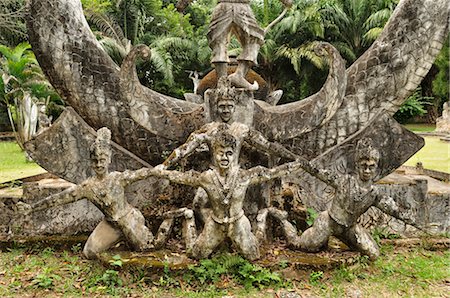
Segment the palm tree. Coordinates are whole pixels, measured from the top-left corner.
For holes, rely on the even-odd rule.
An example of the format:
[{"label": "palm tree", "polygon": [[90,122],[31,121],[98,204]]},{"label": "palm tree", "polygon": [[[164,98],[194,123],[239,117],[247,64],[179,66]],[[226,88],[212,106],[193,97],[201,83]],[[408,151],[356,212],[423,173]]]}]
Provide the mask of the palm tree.
[{"label": "palm tree", "polygon": [[[155,75],[163,81],[158,82],[158,86],[172,87],[174,83],[174,71],[178,71],[173,63],[180,65],[179,60],[186,60],[190,61],[204,58],[200,54],[198,43],[182,37],[187,33],[192,36],[192,29],[187,17],[177,13],[173,3],[163,9],[158,1],[150,0],[141,0],[129,1],[115,0],[113,4],[113,9],[105,10],[85,9],[85,16],[93,28],[98,40],[105,50],[117,65],[121,65],[122,61],[129,52],[133,44],[143,43],[151,47],[151,54],[149,62],[145,62],[138,65],[138,72],[144,83],[153,87],[155,86]],[[147,33],[146,28],[156,23]],[[147,16],[152,9],[152,17]],[[132,31],[129,26],[134,27]]]},{"label": "palm tree", "polygon": [[91,25],[98,40],[104,49],[117,65],[120,66],[124,57],[128,54],[131,49],[131,41],[126,37],[124,32],[116,20],[115,20],[113,15],[107,12],[98,11],[91,9],[85,9],[84,12],[86,18]]},{"label": "palm tree", "polygon": [[136,44],[140,36],[142,36],[145,32],[146,25],[155,18],[151,15],[161,8],[161,2],[153,0],[114,0],[112,1],[114,9],[111,12],[119,23],[123,31],[125,38],[131,41],[132,44]]},{"label": "palm tree", "polygon": [[16,45],[21,42],[25,40],[27,37],[24,19],[23,20],[24,12],[24,0],[2,0],[2,2],[0,5],[0,43],[7,45]]},{"label": "palm tree", "polygon": [[27,43],[21,43],[14,48],[10,48],[0,44],[0,100],[6,104],[12,128],[17,127],[16,136],[19,146],[23,147],[23,143],[29,140],[36,131],[37,119],[37,104],[47,101],[51,97],[59,97],[44,76],[33,53],[31,51],[31,46]]},{"label": "palm tree", "polygon": [[[322,39],[324,35],[324,22],[321,13],[321,5],[316,1],[307,1],[297,0],[287,16],[283,19],[266,34],[265,43],[260,50],[258,71],[268,83],[269,90],[272,91],[280,87],[280,82],[293,81],[298,81],[299,77],[305,75],[302,71],[302,64],[306,61],[311,64],[320,69],[324,68],[323,60],[314,51],[315,42]],[[278,11],[281,11],[281,6]]]},{"label": "palm tree", "polygon": [[323,13],[327,23],[327,37],[346,59],[350,63],[356,60],[370,45],[378,36],[392,13],[398,1],[399,0],[338,0],[333,2],[326,4]]}]

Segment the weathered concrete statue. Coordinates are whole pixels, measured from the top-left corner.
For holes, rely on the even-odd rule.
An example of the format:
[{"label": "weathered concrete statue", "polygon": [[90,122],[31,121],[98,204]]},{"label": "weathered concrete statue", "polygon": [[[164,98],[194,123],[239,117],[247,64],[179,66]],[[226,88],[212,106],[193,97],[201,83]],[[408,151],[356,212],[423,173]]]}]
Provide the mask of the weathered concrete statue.
[{"label": "weathered concrete statue", "polygon": [[321,174],[328,178],[328,184],[336,189],[335,196],[329,209],[319,214],[313,225],[300,236],[297,235],[297,230],[287,219],[287,213],[269,207],[269,212],[281,221],[288,243],[293,247],[312,252],[318,251],[328,243],[329,237],[333,235],[349,246],[368,256],[372,259],[376,259],[380,255],[378,246],[370,234],[362,226],[357,223],[358,218],[372,206],[376,206],[384,212],[402,220],[409,224],[415,225],[413,218],[409,218],[407,214],[399,214],[397,205],[392,198],[379,194],[377,190],[372,184],[378,169],[378,162],[380,158],[380,154],[369,139],[361,139],[357,144],[355,157],[356,175],[337,175],[329,171],[321,170]]},{"label": "weathered concrete statue", "polygon": [[63,192],[52,195],[31,205],[20,202],[18,204],[18,209],[25,213],[34,212],[39,211],[84,199],[88,199],[103,212],[105,216],[104,220],[99,223],[88,239],[83,250],[84,255],[88,258],[95,258],[98,253],[106,250],[123,238],[124,238],[132,245],[135,250],[142,251],[153,247],[152,241],[154,237],[149,229],[145,225],[145,219],[140,211],[128,203],[125,196],[125,187],[134,182],[145,178],[146,170],[118,172],[108,173],[108,167],[111,161],[111,149],[110,145],[111,133],[107,128],[102,128],[97,131],[97,138],[91,149],[92,166],[97,176],[89,178],[80,184],[69,188]]},{"label": "weathered concrete statue", "polygon": [[253,147],[261,151],[291,160],[294,160],[298,157],[293,153],[278,143],[269,141],[258,131],[245,124],[238,122],[234,120],[235,110],[235,88],[230,85],[225,77],[220,80],[223,82],[217,90],[218,95],[217,104],[217,113],[220,119],[217,119],[218,122],[207,123],[199,129],[191,133],[187,141],[182,145],[174,150],[170,156],[165,160],[163,164],[166,168],[175,164],[181,159],[193,153],[195,149],[203,144],[207,144],[211,149],[211,142],[215,137],[218,132],[225,129],[236,138],[236,152],[238,157],[244,141]]},{"label": "weathered concrete statue", "polygon": [[238,163],[239,153],[239,139],[229,133],[226,126],[222,124],[211,139],[211,146],[213,158],[213,164],[210,170],[200,173],[192,170],[187,172],[170,171],[157,167],[151,171],[151,175],[166,178],[173,182],[202,188],[206,191],[211,208],[204,218],[205,222],[203,230],[196,240],[192,243],[186,243],[188,254],[195,258],[207,258],[225,238],[229,238],[240,253],[251,261],[260,257],[258,241],[251,230],[250,222],[244,213],[243,206],[246,192],[249,185],[256,184],[287,175],[302,168],[304,161],[298,161],[287,163],[271,169],[259,166],[246,170],[240,168]]},{"label": "weathered concrete statue", "polygon": [[[217,5],[214,9],[207,36],[212,52],[212,57],[211,61],[216,69],[218,79],[227,76],[227,67],[228,59],[227,48],[231,34],[234,34],[242,46],[242,52],[237,58],[238,62],[238,66],[235,72],[228,77],[234,86],[245,88],[251,90],[257,90],[259,87],[256,81],[252,84],[247,81],[245,77],[252,65],[257,64],[257,58],[260,46],[264,44],[264,30],[259,26],[251,9],[249,0],[219,0]],[[283,0],[282,3],[288,7],[292,6],[292,0]]]},{"label": "weathered concrete statue", "polygon": [[[84,16],[81,0],[29,0],[27,19],[30,41],[39,62],[52,84],[74,110],[26,144],[27,150],[40,165],[64,179],[80,185],[71,190],[90,188],[84,182],[91,169],[81,161],[86,160],[85,145],[93,140],[78,132],[107,126],[124,157],[121,163],[111,163],[111,170],[134,170],[143,166],[156,165],[162,163],[161,152],[178,148],[165,164],[154,170],[144,169],[128,174],[144,176],[159,172],[183,178],[181,182],[209,186],[212,194],[220,188],[209,181],[216,174],[220,176],[220,167],[192,175],[164,170],[203,143],[209,144],[212,153],[214,141],[222,128],[235,138],[236,146],[233,157],[237,157],[243,142],[289,159],[298,159],[289,152],[267,141],[279,142],[296,154],[301,154],[310,160],[319,161],[320,168],[337,169],[338,164],[351,167],[354,160],[351,150],[355,137],[371,136],[382,155],[376,180],[386,176],[405,161],[422,146],[423,142],[409,135],[391,117],[420,83],[430,68],[448,34],[450,10],[447,1],[425,0],[400,0],[391,18],[378,38],[365,53],[347,69],[337,51],[327,46],[325,51],[331,60],[329,75],[322,90],[303,100],[275,106],[256,100],[241,109],[241,101],[221,100],[216,107],[205,92],[205,100],[197,103],[173,98],[150,89],[140,84],[135,65],[136,58],[148,56],[149,49],[137,47],[130,52],[119,69],[103,49],[90,29]],[[303,236],[312,248],[313,241],[335,234],[351,244],[348,238],[365,235],[356,224],[357,217],[372,204],[381,205],[377,191],[371,187],[372,180],[360,175],[350,177],[346,167],[337,180],[329,179],[338,194],[332,208],[327,205],[329,197],[324,195],[323,183],[306,173],[296,175],[306,179],[293,181],[298,187],[309,186],[317,193],[305,206],[314,206],[313,200],[320,202],[318,210],[324,211],[314,227]],[[252,90],[257,87],[244,79],[247,71],[256,60],[259,48],[263,42],[264,32],[256,23],[247,0],[221,0],[215,10],[208,35],[213,54],[213,63],[220,77],[227,78],[227,44],[229,35],[234,34],[242,45],[243,51],[240,57],[237,73],[229,78],[238,89],[240,97],[251,99]],[[132,179],[124,173],[104,174],[104,178],[94,177],[86,181],[105,181],[102,187],[92,182],[96,191],[106,193],[105,198],[114,191],[123,199],[123,185]],[[241,170],[234,162],[225,173],[237,171],[236,181],[245,181],[253,170]],[[240,209],[228,205],[219,213],[210,213],[218,218],[238,216]],[[219,230],[218,235],[225,237],[234,224],[219,224],[209,215],[210,225]],[[192,222],[191,211],[183,208],[166,215],[167,217],[183,215]],[[264,201],[258,196],[248,197],[253,202],[257,202],[257,207],[270,205],[270,200]],[[113,231],[122,229],[113,219],[102,222]],[[174,201],[167,204],[170,209],[177,208],[182,195],[174,194]],[[221,178],[230,194],[238,191],[239,187],[229,187],[232,182]],[[219,204],[224,198],[207,193],[207,200]],[[246,126],[233,122],[233,111],[236,106],[236,118],[244,118]],[[144,193],[151,193],[158,188],[147,184]],[[67,146],[66,139],[77,140],[76,146]],[[377,247],[367,248],[367,253],[377,254]],[[249,258],[257,257],[257,249],[248,253]],[[342,207],[342,219],[333,209]],[[292,242],[299,245],[299,238],[295,232]],[[219,113],[206,113],[217,107]],[[95,192],[89,196],[102,200]],[[317,232],[318,238],[306,237]],[[160,212],[154,212],[150,216],[161,216]],[[90,239],[96,239],[97,228]],[[77,113],[85,122],[77,121]],[[59,153],[49,158],[49,152]],[[319,226],[326,227],[319,234]],[[112,217],[105,211],[107,219]],[[223,122],[207,124],[212,121]],[[203,166],[198,163],[191,166]]]}]

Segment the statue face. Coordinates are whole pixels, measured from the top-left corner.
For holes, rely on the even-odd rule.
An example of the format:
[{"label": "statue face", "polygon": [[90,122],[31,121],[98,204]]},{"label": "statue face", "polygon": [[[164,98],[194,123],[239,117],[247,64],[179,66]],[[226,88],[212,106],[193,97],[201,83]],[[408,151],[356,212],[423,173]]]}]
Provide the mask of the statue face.
[{"label": "statue face", "polygon": [[103,152],[99,154],[96,154],[96,158],[94,160],[94,169],[95,173],[99,176],[103,176],[107,174],[108,172],[108,167],[110,163],[110,154],[107,153],[107,152]]},{"label": "statue face", "polygon": [[365,181],[364,182],[372,180],[375,176],[377,168],[377,161],[373,159],[362,159],[357,162],[358,173],[361,181]]},{"label": "statue face", "polygon": [[214,155],[214,159],[217,166],[222,169],[228,169],[233,162],[235,158],[235,152],[232,147],[222,147],[220,146],[215,150]]},{"label": "statue face", "polygon": [[234,101],[232,100],[220,100],[218,103],[218,113],[223,122],[227,123],[228,122],[232,119],[234,113],[235,107]]}]

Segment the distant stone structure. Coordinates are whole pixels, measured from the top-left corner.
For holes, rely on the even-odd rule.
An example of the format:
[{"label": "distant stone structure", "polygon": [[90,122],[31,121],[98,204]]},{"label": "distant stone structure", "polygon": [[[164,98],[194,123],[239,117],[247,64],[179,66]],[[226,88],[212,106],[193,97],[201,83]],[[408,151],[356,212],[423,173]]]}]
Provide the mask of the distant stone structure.
[{"label": "distant stone structure", "polygon": [[442,116],[436,119],[436,132],[438,132],[450,134],[450,101],[448,101],[444,103],[443,106]]}]

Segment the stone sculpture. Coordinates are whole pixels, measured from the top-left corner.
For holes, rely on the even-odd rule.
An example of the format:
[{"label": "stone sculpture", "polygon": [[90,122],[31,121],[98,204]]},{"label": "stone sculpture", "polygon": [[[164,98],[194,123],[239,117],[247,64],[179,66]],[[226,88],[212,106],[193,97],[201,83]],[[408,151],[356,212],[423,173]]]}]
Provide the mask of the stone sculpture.
[{"label": "stone sculpture", "polygon": [[18,209],[25,213],[34,212],[69,203],[84,199],[88,199],[93,203],[102,211],[105,216],[104,220],[98,224],[88,239],[83,250],[84,255],[89,258],[95,258],[97,254],[108,249],[123,237],[129,242],[135,250],[142,251],[153,247],[153,234],[145,225],[145,220],[140,211],[129,204],[125,197],[125,187],[130,184],[136,181],[141,180],[147,177],[145,170],[118,172],[108,173],[108,167],[111,161],[111,147],[110,143],[111,135],[110,131],[106,128],[100,128],[97,133],[97,137],[91,149],[92,159],[92,166],[96,174],[79,185],[71,187],[63,192],[48,197],[31,205],[19,202]]},{"label": "stone sculpture", "polygon": [[294,247],[308,251],[315,252],[327,245],[330,236],[335,236],[349,246],[367,255],[372,259],[376,259],[380,255],[378,246],[371,236],[362,226],[357,223],[358,218],[373,205],[384,212],[415,226],[415,222],[410,214],[399,214],[398,207],[393,199],[379,193],[373,185],[373,180],[377,173],[380,154],[372,143],[371,139],[362,139],[357,143],[355,164],[357,171],[357,175],[339,175],[323,169],[320,173],[327,177],[327,183],[337,190],[329,208],[317,217],[313,225],[298,237],[296,228],[287,220],[287,213],[269,207],[269,213],[281,221],[288,243]]},{"label": "stone sculpture", "polygon": [[207,194],[211,209],[205,218],[205,223],[202,231],[194,243],[186,243],[189,254],[196,258],[207,258],[221,242],[227,238],[231,239],[233,243],[241,254],[252,261],[260,257],[258,241],[251,230],[251,225],[243,210],[243,203],[249,185],[261,183],[296,171],[304,166],[304,161],[293,162],[269,169],[262,167],[257,167],[246,170],[240,169],[238,162],[239,154],[239,140],[228,132],[226,125],[221,125],[211,140],[213,163],[210,170],[200,173],[193,171],[185,172],[164,170],[158,167],[151,174],[168,179],[173,182],[203,188]]},{"label": "stone sculpture", "polygon": [[[80,0],[30,0],[28,18],[30,40],[38,60],[51,82],[68,103],[86,122],[75,122],[84,130],[106,126],[111,130],[118,149],[131,162],[124,169],[135,169],[136,162],[157,165],[164,161],[163,153],[180,147],[166,164],[171,164],[187,154],[202,142],[198,137],[214,140],[217,128],[226,126],[226,130],[241,142],[253,139],[252,135],[263,136],[265,144],[278,142],[292,154],[304,156],[319,168],[328,170],[338,168],[340,177],[350,177],[357,141],[365,137],[373,139],[381,153],[379,168],[374,181],[388,174],[405,161],[423,145],[423,141],[398,126],[391,116],[413,91],[428,71],[448,32],[449,7],[445,1],[429,0],[401,0],[382,34],[360,58],[346,70],[337,50],[325,44],[319,46],[330,61],[330,71],[326,82],[319,92],[301,101],[283,105],[271,105],[266,102],[254,100],[250,90],[239,90],[239,98],[243,98],[245,103],[238,110],[235,102],[235,120],[228,119],[233,104],[224,103],[216,113],[212,108],[217,108],[213,89],[206,92],[204,101],[187,102],[160,94],[140,85],[135,68],[135,59],[149,54],[148,48],[141,46],[132,49],[119,70],[103,50],[90,30],[84,18]],[[53,125],[27,144],[26,148],[37,162],[50,171],[60,168],[61,160],[64,156],[79,156],[80,146],[66,145],[68,139],[77,144],[74,132],[67,128],[60,130],[61,125]],[[322,190],[330,188],[312,168],[299,175],[282,177],[283,181],[290,181],[299,187],[313,189],[314,196],[304,198],[308,206],[314,206],[319,211],[328,210],[336,195],[345,190],[337,188],[333,194]],[[224,14],[227,26],[219,27],[211,23],[210,36],[222,30],[239,30],[248,35],[241,43],[249,48],[258,48],[261,43],[260,37],[246,39],[255,33],[261,34],[260,28],[253,26],[251,32],[243,30],[240,22],[249,19],[237,17],[236,25]],[[245,200],[251,207],[242,207],[247,217],[255,219],[253,225],[264,227],[264,213],[254,205],[270,208],[271,196],[250,196]],[[61,177],[80,184],[86,177],[80,174],[90,172],[86,164],[57,171]],[[173,213],[167,215],[162,225],[170,225],[171,216],[183,216],[192,223],[190,210],[173,206]],[[230,78],[237,85],[249,89],[255,88],[237,75]],[[249,5],[240,1],[238,3],[222,2],[218,5],[225,8]],[[48,153],[54,147],[61,148],[58,157],[48,159]],[[61,123],[73,123],[74,116],[67,114]],[[242,60],[241,69],[249,69],[249,60]],[[213,48],[222,40],[211,39]],[[182,145],[193,131],[197,131],[186,144]],[[232,122],[245,123],[246,129]],[[276,148],[269,144],[263,151]],[[220,124],[207,124],[212,121],[225,122]],[[202,166],[194,163],[189,166],[195,168]],[[163,170],[161,165],[155,172]],[[215,52],[220,53],[220,46]]]},{"label": "stone sculpture", "polygon": [[181,146],[175,149],[163,163],[168,168],[190,154],[197,148],[203,144],[207,144],[211,150],[212,141],[216,138],[217,133],[226,130],[236,139],[236,152],[238,157],[244,142],[261,151],[288,159],[293,160],[297,158],[297,156],[284,147],[277,143],[268,141],[261,133],[241,122],[235,121],[235,100],[237,96],[235,88],[230,85],[226,78],[222,78],[223,83],[216,91],[218,96],[216,100],[218,119],[214,122],[206,124],[191,134],[186,142]]},{"label": "stone sculpture", "polygon": [[[220,0],[214,9],[207,36],[212,52],[212,56],[211,61],[216,71],[218,80],[223,77],[228,77],[234,86],[245,88],[249,90],[257,90],[259,87],[256,81],[251,85],[245,78],[252,65],[257,64],[257,58],[260,46],[264,43],[264,31],[258,24],[251,9],[249,0]],[[227,68],[228,66],[228,60],[227,47],[232,33],[236,36],[242,47],[242,53],[237,57],[238,63],[236,71],[232,74],[228,76]],[[292,0],[283,0],[283,4],[288,7],[292,6]]]}]

